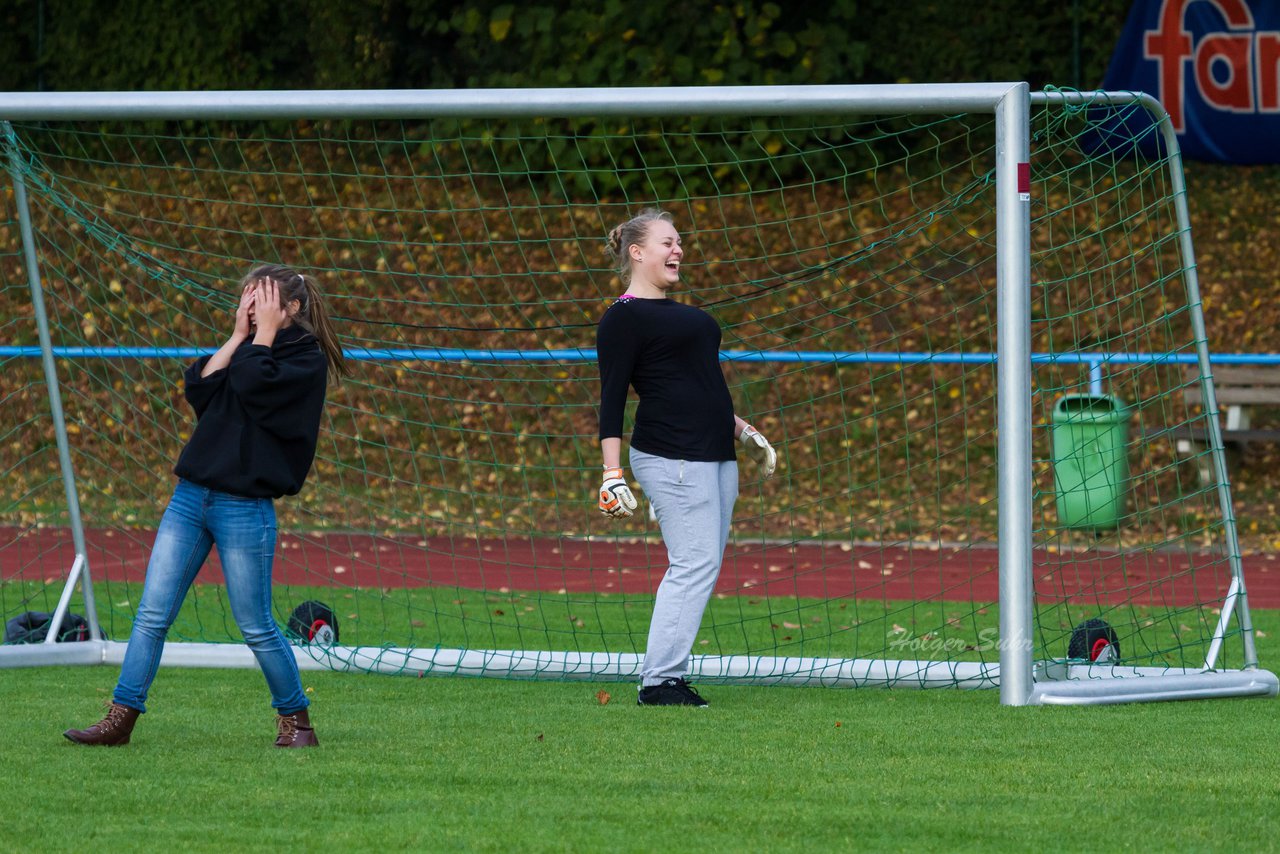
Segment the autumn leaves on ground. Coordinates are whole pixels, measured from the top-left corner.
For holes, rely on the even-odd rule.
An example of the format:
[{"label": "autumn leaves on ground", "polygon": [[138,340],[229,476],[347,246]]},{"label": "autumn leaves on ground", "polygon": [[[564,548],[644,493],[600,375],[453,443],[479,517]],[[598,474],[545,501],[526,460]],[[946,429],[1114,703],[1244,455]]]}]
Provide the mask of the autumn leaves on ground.
[{"label": "autumn leaves on ground", "polygon": [[[594,347],[594,321],[617,286],[600,251],[600,234],[636,201],[629,194],[544,205],[530,175],[462,174],[414,175],[414,155],[380,142],[373,162],[332,142],[310,149],[317,162],[226,164],[217,146],[189,150],[190,159],[156,177],[141,168],[71,163],[64,174],[32,176],[35,217],[55,346],[212,346],[226,330],[229,284],[250,257],[295,256],[325,272],[351,348],[529,349]],[[730,350],[975,353],[995,351],[991,210],[919,179],[905,162],[857,182],[798,182],[789,194],[730,192],[671,205],[689,234],[684,297],[715,312]],[[590,472],[595,468],[595,372],[591,360],[437,362],[412,360],[360,362],[355,380],[334,392],[312,482],[290,511],[300,527],[481,536],[618,533],[589,513]],[[738,526],[744,534],[862,540],[991,538],[995,519],[994,366],[988,363],[814,365],[726,362],[738,407],[783,449],[782,477],[768,486],[745,479]],[[148,527],[158,511],[157,476],[165,473],[190,428],[173,359],[63,360],[57,363],[86,515],[105,524]],[[1211,348],[1220,352],[1269,352],[1280,312],[1274,297],[1279,237],[1270,227],[1280,174],[1275,168],[1222,167],[1187,164],[1188,197]],[[1109,243],[1097,251],[1081,239],[1085,276],[1072,294],[1045,286],[1038,348],[1183,348],[1171,284],[1152,290],[1144,266],[1169,248]],[[4,361],[0,393],[14,418],[2,439],[5,513],[19,525],[64,519],[46,395],[37,359]],[[1142,536],[1194,537],[1216,514],[1215,502],[1174,470],[1171,447],[1138,434],[1130,447],[1148,471],[1133,496]],[[1280,540],[1280,451],[1251,447],[1232,473],[1237,515],[1247,548],[1265,550]],[[4,309],[0,344],[36,342],[11,188],[0,205],[0,279]],[[1037,374],[1037,458],[1044,458],[1051,398],[1079,379],[1055,367],[1052,382]],[[1132,265],[1138,296],[1093,293],[1097,306],[1081,302],[1103,266]],[[1130,338],[1126,325],[1158,308],[1174,316],[1168,336]],[[1053,473],[1039,465],[1037,525],[1052,530]],[[1155,395],[1151,372],[1115,382],[1135,399]],[[884,176],[907,177],[908,191],[871,196]],[[1130,306],[1107,338],[1096,332],[1120,302]],[[1059,262],[1040,260],[1040,279],[1053,280]],[[1151,228],[1144,209],[1128,230],[1139,235]],[[622,533],[653,533],[639,517]],[[1159,509],[1176,495],[1177,517]],[[1109,202],[1086,213],[1102,221]],[[1256,412],[1259,427],[1280,413]]]}]

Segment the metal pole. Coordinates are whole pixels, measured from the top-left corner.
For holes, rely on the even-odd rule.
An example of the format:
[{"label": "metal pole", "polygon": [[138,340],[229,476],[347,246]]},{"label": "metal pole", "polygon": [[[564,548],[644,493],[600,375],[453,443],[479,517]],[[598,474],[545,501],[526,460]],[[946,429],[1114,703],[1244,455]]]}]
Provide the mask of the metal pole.
[{"label": "metal pole", "polygon": [[58,602],[49,624],[49,628],[44,639],[44,643],[49,644],[56,643],[61,632],[64,619],[69,610],[74,589],[82,574],[86,563],[82,555],[78,554],[74,560]]},{"label": "metal pole", "polygon": [[922,114],[989,113],[1004,94],[1019,83],[642,87],[543,89],[227,91],[201,91],[0,93],[0,119],[15,120],[277,119],[510,118],[705,115],[846,115],[869,112]]},{"label": "metal pole", "polygon": [[1211,641],[1210,646],[1205,658],[1204,670],[1213,670],[1220,652],[1229,622],[1234,615],[1241,588],[1241,579],[1232,577]]},{"label": "metal pole", "polygon": [[997,242],[998,446],[1000,692],[1002,705],[1027,705],[1033,686],[1032,484],[1030,308],[1030,240],[1029,87],[1024,83],[1012,88],[996,107]]},{"label": "metal pole", "polygon": [[[42,361],[49,399],[76,558],[59,605],[59,612],[65,614],[70,598],[68,594],[79,576],[82,582],[83,600],[92,640],[100,640],[102,636],[97,617],[76,483],[71,458],[48,322],[22,165],[18,148],[13,144],[10,157],[9,170],[13,180],[25,264],[42,354]],[[0,130],[9,141],[15,139],[11,124],[0,121]],[[56,619],[51,623],[49,639],[55,637],[61,622]]]},{"label": "metal pole", "polygon": [[[1216,477],[1218,498],[1223,519],[1225,543],[1228,563],[1236,592],[1236,614],[1241,624],[1243,647],[1243,668],[1257,668],[1258,660],[1245,583],[1236,520],[1230,494],[1229,477],[1214,386],[1212,381],[1209,348],[1191,234],[1180,148],[1170,120],[1162,105],[1149,95],[1144,95],[1139,102],[1156,118],[1163,140],[1169,151],[1169,170],[1173,193],[1173,201],[1179,228],[1178,240],[1188,304],[1200,371],[1203,378],[1203,399],[1209,448]],[[1205,662],[1205,669],[1213,669],[1220,644],[1213,643]],[[1218,628],[1226,629],[1224,619]]]}]

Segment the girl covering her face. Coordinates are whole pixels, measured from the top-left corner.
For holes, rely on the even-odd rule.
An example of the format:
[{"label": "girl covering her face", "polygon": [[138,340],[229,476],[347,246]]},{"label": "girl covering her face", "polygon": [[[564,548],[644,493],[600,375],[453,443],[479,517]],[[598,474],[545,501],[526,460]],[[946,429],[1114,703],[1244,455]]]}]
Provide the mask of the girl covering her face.
[{"label": "girl covering her face", "polygon": [[263,671],[277,716],[276,747],[303,747],[317,744],[293,652],[271,614],[271,572],[277,530],[274,499],[300,492],[313,462],[329,376],[341,377],[348,372],[318,284],[310,277],[281,265],[260,265],[243,277],[232,333],[214,354],[197,359],[184,373],[184,394],[198,421],[174,468],[178,481],[158,529],[122,669],[106,718],[86,729],[65,731],[66,738],[83,745],[114,746],[127,744],[156,675],[167,633],[212,547],[216,545],[234,619]]}]

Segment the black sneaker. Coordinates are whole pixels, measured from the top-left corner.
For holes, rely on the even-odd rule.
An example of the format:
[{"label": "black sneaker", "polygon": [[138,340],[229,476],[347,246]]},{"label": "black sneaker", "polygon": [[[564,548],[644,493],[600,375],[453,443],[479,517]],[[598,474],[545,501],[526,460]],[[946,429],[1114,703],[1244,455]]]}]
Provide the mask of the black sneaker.
[{"label": "black sneaker", "polygon": [[643,705],[690,706],[705,707],[709,704],[682,678],[669,678],[657,685],[641,687],[638,694],[637,705]]}]

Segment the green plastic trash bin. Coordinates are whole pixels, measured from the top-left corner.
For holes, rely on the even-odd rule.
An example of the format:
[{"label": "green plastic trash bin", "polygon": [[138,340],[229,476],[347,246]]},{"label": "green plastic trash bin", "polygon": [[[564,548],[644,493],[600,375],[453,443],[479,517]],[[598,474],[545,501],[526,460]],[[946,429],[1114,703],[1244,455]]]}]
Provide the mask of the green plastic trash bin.
[{"label": "green plastic trash bin", "polygon": [[1093,529],[1116,528],[1125,513],[1129,478],[1127,447],[1130,409],[1118,398],[1102,395],[1067,395],[1059,399],[1054,407],[1052,431],[1053,461],[1058,519],[1060,527]]}]

